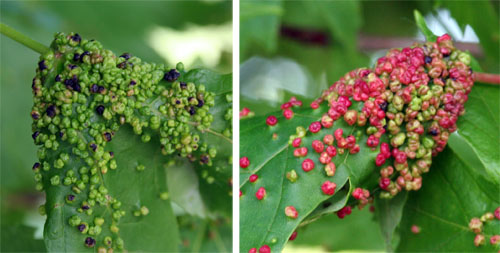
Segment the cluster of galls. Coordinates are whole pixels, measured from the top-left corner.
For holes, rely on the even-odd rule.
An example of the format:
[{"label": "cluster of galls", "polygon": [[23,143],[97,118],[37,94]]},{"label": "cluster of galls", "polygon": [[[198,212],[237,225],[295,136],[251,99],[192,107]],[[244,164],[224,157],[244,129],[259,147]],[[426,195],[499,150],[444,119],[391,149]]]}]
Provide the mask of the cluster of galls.
[{"label": "cluster of galls", "polygon": [[[34,105],[31,114],[33,121],[33,138],[36,144],[40,146],[38,153],[40,161],[34,164],[33,169],[37,183],[36,188],[42,191],[44,187],[43,180],[53,186],[63,185],[72,189],[72,193],[66,196],[66,203],[72,205],[81,215],[75,215],[69,219],[69,223],[88,236],[84,241],[86,246],[94,248],[105,219],[96,217],[91,221],[94,206],[99,205],[112,207],[111,221],[105,221],[116,238],[106,237],[103,245],[112,251],[113,248],[123,249],[123,241],[118,235],[118,221],[127,213],[120,209],[122,203],[109,195],[102,178],[108,171],[117,169],[117,164],[113,152],[105,151],[106,144],[111,141],[121,125],[129,124],[145,143],[150,141],[153,134],[159,133],[162,153],[166,155],[176,152],[182,156],[190,156],[195,151],[200,151],[200,162],[209,165],[216,152],[208,148],[206,144],[201,144],[199,135],[192,134],[195,127],[201,132],[209,127],[214,119],[208,110],[214,105],[214,94],[206,91],[204,86],[177,81],[183,70],[183,64],[178,64],[176,69],[168,69],[163,65],[144,63],[138,58],[126,53],[118,57],[94,40],[84,40],[77,34],[66,34],[58,33],[51,46],[52,50],[41,56],[36,75],[32,83],[34,98]],[[55,170],[66,169],[65,177],[61,178]],[[138,211],[142,215],[147,215],[145,206]],[[137,167],[138,172],[145,169]]]},{"label": "cluster of galls", "polygon": [[[477,248],[478,247],[484,244],[486,239],[484,234],[482,233],[483,231],[483,226],[494,219],[500,220],[500,207],[499,207],[494,210],[494,213],[488,212],[483,215],[479,218],[475,217],[470,220],[469,227],[476,235],[474,239],[474,244]],[[490,244],[492,245],[499,246],[500,244],[500,235],[494,235],[490,237]]]},{"label": "cluster of galls", "polygon": [[318,108],[320,103],[326,101],[330,107],[329,111],[321,118],[321,124],[326,127],[341,117],[350,125],[358,125],[366,128],[366,132],[369,136],[366,145],[374,150],[380,146],[380,152],[375,159],[375,165],[382,167],[379,185],[383,190],[381,197],[390,198],[402,190],[419,190],[422,184],[421,174],[429,171],[433,156],[442,151],[446,144],[450,133],[456,130],[456,121],[464,112],[464,104],[473,85],[472,71],[469,67],[470,55],[455,49],[449,36],[445,34],[437,39],[436,43],[415,44],[412,48],[394,49],[390,50],[385,57],[379,58],[375,69],[358,69],[350,72],[335,83],[311,104],[311,108]]}]

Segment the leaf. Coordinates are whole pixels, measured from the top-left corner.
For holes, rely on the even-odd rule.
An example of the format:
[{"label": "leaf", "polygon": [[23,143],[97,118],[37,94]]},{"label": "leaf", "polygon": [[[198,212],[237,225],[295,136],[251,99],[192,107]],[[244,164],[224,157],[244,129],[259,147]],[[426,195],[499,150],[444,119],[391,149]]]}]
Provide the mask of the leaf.
[{"label": "leaf", "polygon": [[387,199],[375,198],[375,210],[378,222],[379,222],[381,231],[385,241],[386,247],[386,251],[393,252],[394,239],[393,234],[394,236],[395,231],[401,220],[403,209],[405,205],[407,198],[408,192],[402,192],[391,199]]},{"label": "leaf", "polygon": [[[447,148],[435,158],[429,173],[423,176],[424,187],[416,192],[411,192],[403,212],[403,218],[400,226],[401,238],[397,251],[430,251],[434,252],[441,251],[447,252],[454,251],[495,251],[488,241],[484,246],[478,248],[474,246],[473,242],[475,235],[468,227],[471,218],[480,216],[487,212],[493,212],[500,204],[498,197],[499,191],[499,185],[490,183],[479,177],[473,177],[476,169],[468,164],[465,160],[450,148]],[[500,228],[500,221],[494,220],[484,226],[484,232],[489,242],[489,236],[499,233]],[[418,225],[422,231],[418,234],[413,234],[410,229],[412,225]]]},{"label": "leaf", "polygon": [[8,225],[1,225],[1,245],[0,250],[3,252],[46,252],[45,246],[42,240],[36,239],[33,237],[34,229],[30,227],[23,225],[15,225],[12,224]]},{"label": "leaf", "polygon": [[480,43],[483,48],[486,57],[493,59],[498,62],[500,51],[500,26],[498,20],[498,11],[494,10],[499,8],[491,2],[487,1],[462,1],[458,2],[448,1],[439,1],[440,6],[450,9],[451,14],[456,20],[463,32],[468,24],[470,25],[479,38]]},{"label": "leaf", "polygon": [[[212,159],[213,166],[203,166],[199,164],[195,166],[199,181],[200,192],[203,198],[205,204],[211,212],[213,211],[230,216],[232,211],[231,189],[232,167],[230,161],[232,157],[232,141],[231,136],[224,135],[224,131],[228,131],[232,134],[232,74],[223,75],[207,70],[202,69],[190,71],[183,76],[181,80],[205,85],[207,89],[215,94],[215,105],[209,111],[213,116],[214,120],[209,130],[200,133],[201,139],[213,147],[217,147],[217,156]],[[225,118],[227,114],[231,117]]]},{"label": "leaf", "polygon": [[181,234],[182,244],[180,248],[181,252],[230,252],[231,248],[232,227],[231,224],[230,219],[218,219],[213,221],[186,216],[182,216],[178,218],[181,228]]},{"label": "leaf", "polygon": [[[240,169],[240,183],[242,195],[240,199],[240,250],[245,252],[252,248],[258,248],[264,245],[269,245],[272,251],[281,251],[288,238],[300,223],[321,203],[331,197],[322,193],[320,185],[327,180],[331,180],[337,184],[336,193],[347,183],[348,179],[353,187],[362,183],[369,185],[373,182],[374,159],[377,151],[362,147],[358,154],[352,155],[347,152],[342,155],[338,154],[333,160],[337,168],[335,176],[328,178],[323,171],[323,166],[318,161],[318,155],[310,147],[313,139],[322,139],[325,134],[333,134],[334,129],[343,128],[345,136],[351,134],[358,136],[357,129],[340,120],[335,123],[333,129],[325,129],[316,134],[309,134],[302,138],[303,146],[309,147],[307,158],[312,158],[316,164],[314,170],[305,173],[301,168],[302,158],[299,159],[293,156],[293,148],[288,144],[289,136],[295,133],[295,127],[300,126],[308,127],[311,122],[319,120],[327,106],[325,105],[316,110],[308,109],[298,109],[291,120],[286,120],[282,115],[277,115],[278,122],[276,126],[270,127],[265,124],[265,117],[258,117],[242,120],[240,134],[241,156],[248,156],[251,165],[245,169]],[[285,216],[285,207],[293,205],[299,214],[297,219],[292,219]],[[294,169],[299,177],[295,183],[290,182],[286,177],[286,173]],[[267,194],[263,200],[259,200],[254,196],[259,187],[265,187]],[[254,183],[248,182],[248,177],[252,174],[257,174],[260,178]],[[357,143],[366,143],[366,136],[360,133],[357,139]],[[272,139],[275,132],[277,134],[276,138]]]},{"label": "leaf", "polygon": [[[202,70],[179,73],[187,83],[162,81],[166,70],[163,66],[144,64],[134,57],[120,65],[114,59],[127,60],[127,56],[117,57],[104,50],[100,51],[100,44],[94,44],[93,52],[87,54],[100,58],[106,73],[97,72],[89,78],[88,70],[90,64],[79,62],[70,55],[75,48],[60,44],[65,35],[59,33],[52,45],[56,52],[52,62],[42,56],[43,64],[50,64],[49,70],[41,72],[38,68],[33,88],[45,93],[49,89],[73,89],[78,98],[76,104],[89,102],[88,116],[82,119],[81,106],[69,114],[78,114],[78,120],[68,122],[73,128],[59,124],[56,120],[64,121],[60,115],[69,117],[64,111],[50,116],[49,109],[44,109],[46,118],[54,118],[54,124],[48,127],[35,122],[33,131],[52,132],[51,138],[60,145],[49,150],[46,142],[39,152],[43,166],[43,184],[47,197],[46,208],[48,216],[44,232],[46,245],[49,251],[82,251],[87,249],[84,243],[96,239],[96,248],[104,246],[121,249],[122,239],[126,251],[178,251],[179,235],[176,220],[169,201],[165,196],[167,185],[164,164],[179,157],[204,166],[228,167],[227,147],[219,150],[222,163],[215,159],[218,141],[229,138],[211,129],[223,128],[228,136],[231,132],[231,124],[221,120],[227,113],[225,109],[230,109],[230,96],[216,108],[211,106],[214,93],[207,93],[206,89],[212,90],[225,97],[230,90],[220,82],[222,76]],[[69,83],[67,78],[63,84],[54,81],[57,75],[68,75],[66,71],[79,67],[86,72],[80,73],[80,80]],[[112,91],[105,98],[84,86],[90,82],[104,85]],[[72,102],[60,97],[53,100],[47,95],[42,101],[50,104]],[[119,75],[113,88],[109,87],[112,78],[108,73]],[[42,107],[35,91],[35,111]],[[83,224],[75,217],[86,223],[83,235],[76,226]],[[35,87],[35,81],[43,82],[44,89]],[[112,237],[113,243],[106,245],[106,236]],[[71,65],[64,59],[70,59],[79,66]],[[212,118],[217,118],[218,123],[212,127]],[[75,198],[72,202],[65,199],[70,195]],[[48,136],[42,134],[36,139],[39,145],[39,139]],[[121,90],[128,86],[129,91],[117,90],[118,84]],[[190,106],[181,105],[181,99]],[[134,72],[142,69],[151,72]],[[202,81],[207,82],[206,86],[200,86]],[[167,69],[170,76],[175,73]],[[136,105],[124,109],[125,105]],[[65,186],[60,187],[62,178]],[[95,104],[100,103],[101,111]],[[45,165],[54,165],[50,169]]]},{"label": "leaf", "polygon": [[[500,150],[498,143],[500,143],[500,134],[498,130],[500,123],[500,89],[494,86],[476,83],[472,89],[471,93],[468,95],[469,99],[466,105],[466,113],[458,119],[458,134],[465,139],[479,159],[484,167],[487,177],[500,184],[500,162],[499,158]],[[450,144],[451,149],[456,149],[455,145]]]},{"label": "leaf", "polygon": [[379,224],[373,219],[374,215],[365,207],[363,210],[353,209],[352,214],[342,219],[333,214],[327,215],[318,220],[318,221],[297,229],[297,236],[295,240],[287,244],[283,252],[296,252],[306,246],[321,246],[321,252],[355,251],[356,252],[364,251],[373,252],[383,252],[385,248],[383,236],[381,234]]},{"label": "leaf", "polygon": [[256,48],[265,52],[270,53],[274,52],[277,47],[277,41],[279,33],[279,28],[282,11],[282,1],[242,1],[240,7],[241,12],[240,19],[240,28],[242,32],[240,35],[240,43],[241,61],[245,60],[250,55],[252,51],[256,51]]},{"label": "leaf", "polygon": [[[165,171],[161,163],[167,159],[160,153],[158,138],[153,138],[153,142],[143,143],[140,137],[134,134],[130,127],[125,127],[115,134],[115,138],[106,146],[108,150],[112,150],[115,154],[118,169],[109,171],[103,178],[110,195],[122,201],[122,209],[126,214],[118,224],[120,228],[119,235],[125,242],[125,249],[132,251],[176,251],[178,242],[177,224],[168,200],[160,200],[159,193],[167,190]],[[74,204],[65,204],[66,195],[72,193],[71,188],[50,186],[48,178],[46,184],[47,199],[46,206],[48,216],[43,234],[48,251],[83,251],[87,249],[84,245],[84,236],[77,229],[68,224],[69,218],[74,215],[79,215],[90,225],[93,221],[75,211],[78,204],[85,200],[78,194]],[[108,206],[95,206],[93,215],[105,218],[105,223],[101,235],[95,238],[97,242],[102,242],[105,236],[111,235],[109,230],[111,214],[114,210]],[[141,206],[146,206],[150,212],[147,216],[135,217],[132,212],[139,210]],[[76,159],[67,166],[73,168],[78,168],[84,165]],[[143,172],[137,172],[136,167],[140,164],[146,167]],[[51,174],[55,174],[61,171],[52,169]],[[50,153],[51,157],[56,157],[57,153]],[[161,235],[161,240],[156,239]]]},{"label": "leaf", "polygon": [[420,30],[424,35],[425,36],[427,41],[433,42],[436,41],[437,37],[428,27],[426,23],[424,18],[418,10],[414,10],[414,15],[415,21],[417,25]]}]

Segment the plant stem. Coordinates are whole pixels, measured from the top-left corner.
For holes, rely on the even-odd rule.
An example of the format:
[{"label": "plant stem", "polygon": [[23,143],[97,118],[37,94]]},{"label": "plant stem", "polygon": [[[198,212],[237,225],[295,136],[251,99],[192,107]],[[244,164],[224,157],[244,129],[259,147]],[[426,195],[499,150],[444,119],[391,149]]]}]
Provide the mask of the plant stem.
[{"label": "plant stem", "polygon": [[476,72],[472,75],[474,75],[474,81],[477,82],[485,83],[489,84],[500,85],[500,75],[496,74],[485,73],[477,72]]},{"label": "plant stem", "polygon": [[0,33],[1,33],[10,38],[31,49],[40,54],[46,53],[49,49],[49,48],[42,44],[26,36],[12,28],[2,23],[0,23]]}]

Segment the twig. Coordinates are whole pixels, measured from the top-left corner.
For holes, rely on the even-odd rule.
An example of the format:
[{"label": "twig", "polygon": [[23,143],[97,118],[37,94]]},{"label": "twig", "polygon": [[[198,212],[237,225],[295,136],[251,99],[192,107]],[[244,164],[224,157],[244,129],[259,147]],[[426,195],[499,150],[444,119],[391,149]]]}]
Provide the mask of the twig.
[{"label": "twig", "polygon": [[484,73],[479,72],[475,72],[473,75],[474,79],[475,82],[479,82],[489,84],[500,85],[500,75],[496,74]]},{"label": "twig", "polygon": [[46,53],[49,49],[49,48],[42,44],[26,36],[12,28],[2,23],[0,23],[0,33],[1,33],[10,38],[31,49],[40,54]]},{"label": "twig", "polygon": [[[280,31],[280,35],[285,38],[291,39],[305,44],[309,44],[313,46],[326,47],[330,45],[333,41],[327,32],[320,30],[312,30],[282,25]],[[361,34],[360,33],[358,41],[358,47],[362,50],[379,50],[403,47],[411,45],[415,42],[415,38],[403,37],[380,37]],[[468,51],[473,55],[479,57],[483,56],[482,50],[477,43],[454,42],[454,44],[459,50]]]}]

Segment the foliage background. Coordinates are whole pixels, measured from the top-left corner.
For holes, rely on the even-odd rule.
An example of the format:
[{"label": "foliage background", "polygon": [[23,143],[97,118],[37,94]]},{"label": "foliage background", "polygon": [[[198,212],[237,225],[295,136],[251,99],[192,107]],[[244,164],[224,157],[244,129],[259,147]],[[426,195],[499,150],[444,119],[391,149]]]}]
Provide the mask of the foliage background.
[{"label": "foliage background", "polygon": [[[221,73],[231,72],[232,47],[231,42],[232,35],[231,20],[232,6],[231,1],[55,1],[0,1],[0,21],[48,46],[56,32],[76,32],[86,38],[94,38],[116,53],[129,52],[147,61],[164,62],[173,67],[179,61],[189,61],[186,67],[190,69],[200,67],[208,68]],[[31,168],[36,159],[36,149],[31,138],[31,119],[29,115],[32,104],[31,80],[34,76],[38,54],[1,35],[0,40],[1,148],[1,244],[1,252],[24,251],[45,251],[44,244],[41,240],[44,218],[38,214],[37,207],[44,202],[44,196],[34,190],[34,181]],[[199,196],[194,196],[186,189],[198,183],[196,177],[192,180],[186,179],[186,175],[177,173],[168,182],[179,182],[177,192],[187,197],[191,196],[189,210],[190,215],[178,208],[179,222],[182,226],[181,235],[183,242],[181,249],[186,250],[199,249],[203,251],[231,250],[231,232],[230,217],[210,221],[197,217],[204,216]],[[205,52],[195,48],[187,49],[182,46],[199,41],[200,37],[224,39],[213,39],[206,43]],[[160,45],[154,34],[158,32],[168,37],[160,37]],[[171,54],[177,56],[183,52],[182,56],[172,60]],[[168,48],[172,54],[157,49]],[[186,203],[180,203],[184,208]]]},{"label": "foliage background", "polygon": [[[306,106],[321,92],[340,77],[354,68],[370,66],[390,48],[411,46],[412,42],[426,39],[419,31],[413,17],[413,10],[417,9],[424,15],[431,30],[437,34],[449,33],[455,41],[467,43],[484,72],[500,74],[500,41],[499,1],[266,1],[252,1],[242,0],[240,6],[240,108],[248,107],[258,115],[263,115],[276,110],[293,95],[303,100]],[[383,239],[387,239],[395,247],[400,239],[412,243],[401,244],[399,250],[421,251],[426,244],[430,251],[453,249],[464,251],[463,245],[471,246],[475,234],[468,231],[467,224],[471,217],[487,206],[498,206],[500,202],[500,187],[497,180],[491,184],[486,180],[468,173],[481,174],[483,155],[493,157],[497,165],[500,158],[498,147],[500,126],[498,120],[500,98],[498,88],[477,84],[467,107],[469,113],[458,125],[466,132],[468,127],[471,132],[492,137],[491,141],[459,142],[460,137],[454,136],[453,151],[448,149],[435,159],[443,161],[431,167],[431,173],[424,178],[423,191],[409,195],[408,207],[404,209],[402,227],[439,221],[427,220],[423,213],[413,213],[413,209],[432,210],[435,206],[444,205],[443,209],[434,209],[461,226],[451,231],[439,226],[433,231],[426,231],[417,239],[408,231],[398,231],[393,238],[385,238],[384,230],[375,219],[375,215],[366,210],[360,211],[354,210],[352,215],[340,220],[333,214],[298,229],[298,239],[286,245],[285,252],[302,252],[355,250],[382,251],[388,248]],[[472,177],[481,185],[488,185],[487,191],[472,187],[455,196],[459,199],[446,201],[462,182],[475,185],[470,181]],[[426,240],[433,237],[440,238],[439,233],[453,232],[449,239],[438,242]],[[480,153],[477,158],[471,148],[475,150],[479,147],[490,147],[488,154]],[[481,196],[482,204],[467,202],[471,196]],[[474,120],[485,120],[486,124],[471,128]],[[500,173],[498,166],[484,166],[493,173]],[[290,28],[308,32],[308,36],[295,33]],[[465,204],[465,214],[455,210]],[[452,179],[450,185],[443,183],[444,178]],[[499,234],[497,223],[492,233]],[[492,197],[483,199],[484,191]]]}]

